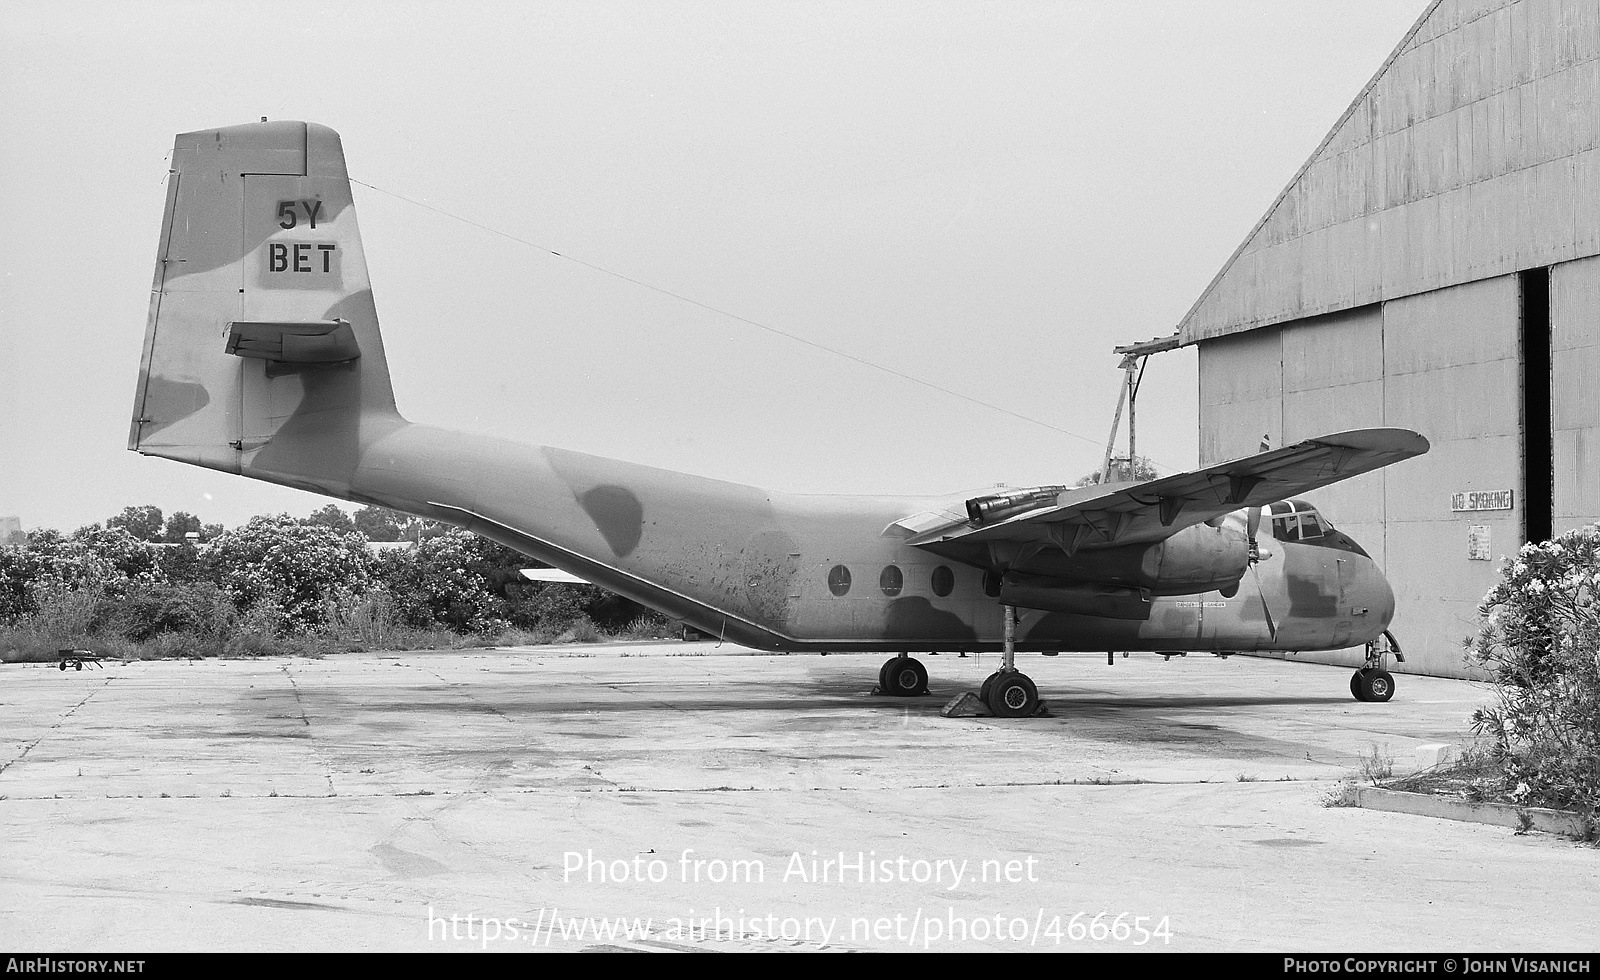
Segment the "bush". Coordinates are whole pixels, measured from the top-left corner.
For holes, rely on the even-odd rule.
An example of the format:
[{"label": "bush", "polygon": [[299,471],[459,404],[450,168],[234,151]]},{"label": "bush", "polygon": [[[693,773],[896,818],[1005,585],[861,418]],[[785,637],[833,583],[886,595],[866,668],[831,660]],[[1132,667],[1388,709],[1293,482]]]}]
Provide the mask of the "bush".
[{"label": "bush", "polygon": [[204,552],[203,559],[213,578],[240,611],[247,613],[260,607],[276,633],[304,632],[328,625],[334,609],[367,590],[373,558],[360,534],[340,532],[326,526],[299,522],[286,515],[253,517],[245,526],[221,534]]},{"label": "bush", "polygon": [[1480,605],[1481,626],[1469,647],[1469,659],[1489,673],[1499,697],[1498,705],[1479,709],[1473,716],[1475,730],[1488,737],[1504,772],[1507,795],[1515,802],[1600,813],[1600,525],[1566,533],[1548,542],[1526,545],[1502,567],[1502,578]]},{"label": "bush", "polygon": [[[154,576],[132,553],[146,547],[122,532],[95,528],[84,537],[64,538],[56,534],[44,534],[26,545],[0,547],[0,622],[8,622],[38,613],[40,599],[50,599],[68,592],[120,595],[128,579],[119,566],[120,562],[149,578]],[[105,545],[111,554],[101,554],[96,548]]]},{"label": "bush", "polygon": [[386,552],[376,561],[375,574],[394,604],[393,617],[402,624],[417,629],[440,627],[457,632],[499,632],[507,627],[505,604],[494,588],[492,563],[486,560],[479,538],[468,532],[453,528],[419,543],[415,548]]},{"label": "bush", "polygon": [[[519,573],[529,560],[512,550],[459,529],[429,526],[416,548],[373,555],[360,535],[346,531],[338,507],[328,507],[304,522],[285,515],[259,517],[228,533],[216,525],[202,526],[203,547],[154,545],[138,536],[157,526],[157,508],[128,508],[121,517],[81,528],[69,536],[53,530],[34,530],[23,544],[0,546],[0,658],[53,660],[56,648],[84,647],[119,656],[313,655],[340,650],[451,648],[478,643],[544,644],[558,637],[593,639],[620,632],[635,638],[665,635],[670,624],[637,604],[592,585],[527,582]],[[199,519],[179,512],[168,521],[168,538],[178,539]]]},{"label": "bush", "polygon": [[97,630],[113,630],[131,640],[142,643],[162,634],[188,634],[205,641],[219,642],[230,629],[236,616],[233,606],[221,589],[210,583],[173,583],[157,582],[132,585],[120,600],[102,599],[96,611],[95,624]]}]

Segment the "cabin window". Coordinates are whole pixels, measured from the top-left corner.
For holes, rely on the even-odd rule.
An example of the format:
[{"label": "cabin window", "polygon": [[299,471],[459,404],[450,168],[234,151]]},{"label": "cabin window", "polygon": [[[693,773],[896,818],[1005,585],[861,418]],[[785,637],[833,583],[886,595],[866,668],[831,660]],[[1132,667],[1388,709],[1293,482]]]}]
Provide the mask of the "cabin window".
[{"label": "cabin window", "polygon": [[902,590],[904,582],[902,572],[896,565],[890,565],[885,567],[880,575],[880,588],[884,595],[888,597],[898,596]]},{"label": "cabin window", "polygon": [[1292,515],[1287,517],[1273,519],[1273,536],[1280,541],[1300,541],[1300,531],[1297,517]]},{"label": "cabin window", "polygon": [[1300,517],[1302,539],[1320,538],[1324,533],[1324,529],[1320,522],[1317,513],[1302,513]]},{"label": "cabin window", "polygon": [[848,593],[851,585],[851,575],[847,567],[840,565],[835,565],[828,574],[828,586],[831,593],[835,596],[843,596]]},{"label": "cabin window", "polygon": [[954,588],[954,575],[950,568],[941,565],[934,569],[931,580],[932,591],[936,596],[943,597],[949,596]]}]

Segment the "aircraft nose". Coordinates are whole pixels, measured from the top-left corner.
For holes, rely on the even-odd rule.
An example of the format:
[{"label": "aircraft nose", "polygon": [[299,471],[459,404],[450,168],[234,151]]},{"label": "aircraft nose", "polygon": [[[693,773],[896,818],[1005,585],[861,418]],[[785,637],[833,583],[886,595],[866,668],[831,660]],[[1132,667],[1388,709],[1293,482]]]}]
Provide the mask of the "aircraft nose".
[{"label": "aircraft nose", "polygon": [[1387,629],[1393,619],[1396,604],[1394,592],[1386,577],[1376,563],[1369,560],[1367,564],[1367,574],[1363,576],[1363,594],[1358,605],[1364,605],[1370,610],[1369,614],[1379,625],[1379,631]]}]

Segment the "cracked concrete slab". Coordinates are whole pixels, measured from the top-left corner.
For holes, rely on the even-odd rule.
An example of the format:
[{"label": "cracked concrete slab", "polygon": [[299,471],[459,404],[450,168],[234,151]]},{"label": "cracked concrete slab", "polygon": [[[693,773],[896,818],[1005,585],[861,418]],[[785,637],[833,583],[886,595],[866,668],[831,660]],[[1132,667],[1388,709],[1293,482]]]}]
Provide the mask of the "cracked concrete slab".
[{"label": "cracked concrete slab", "polygon": [[[1555,951],[1591,945],[1591,925],[1554,910],[1585,908],[1600,879],[1600,850],[1495,828],[1321,804],[1367,754],[1409,760],[1420,745],[1461,741],[1485,691],[1465,681],[1402,676],[1394,702],[1364,705],[1348,698],[1348,670],[1268,660],[1071,655],[1023,660],[1052,709],[1046,719],[939,718],[939,706],[995,669],[996,657],[926,656],[932,693],[909,701],[870,696],[882,656],[773,656],[708,642],[347,655],[310,659],[109,664],[103,674],[12,664],[0,668],[0,803],[9,842],[0,855],[0,935],[11,947],[66,951],[450,949],[1043,949]],[[1074,938],[1097,915],[1171,936]]]}]

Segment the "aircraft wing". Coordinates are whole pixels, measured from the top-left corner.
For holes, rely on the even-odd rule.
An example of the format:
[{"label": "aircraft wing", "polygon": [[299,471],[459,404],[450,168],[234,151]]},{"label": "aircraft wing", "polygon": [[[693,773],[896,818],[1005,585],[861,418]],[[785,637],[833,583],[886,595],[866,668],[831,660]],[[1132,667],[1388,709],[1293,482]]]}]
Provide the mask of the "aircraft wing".
[{"label": "aircraft wing", "polygon": [[971,544],[1003,541],[1058,547],[1070,555],[1082,547],[1101,547],[1158,541],[1194,524],[1214,519],[1240,508],[1254,507],[1285,499],[1428,452],[1429,442],[1417,432],[1396,428],[1373,428],[1336,433],[1194,471],[1140,483],[1114,483],[1073,489],[1051,488],[1002,492],[966,501],[966,520],[946,518],[937,527],[928,527],[930,515],[919,515],[890,526],[907,535],[907,543],[937,552],[964,553]]}]

